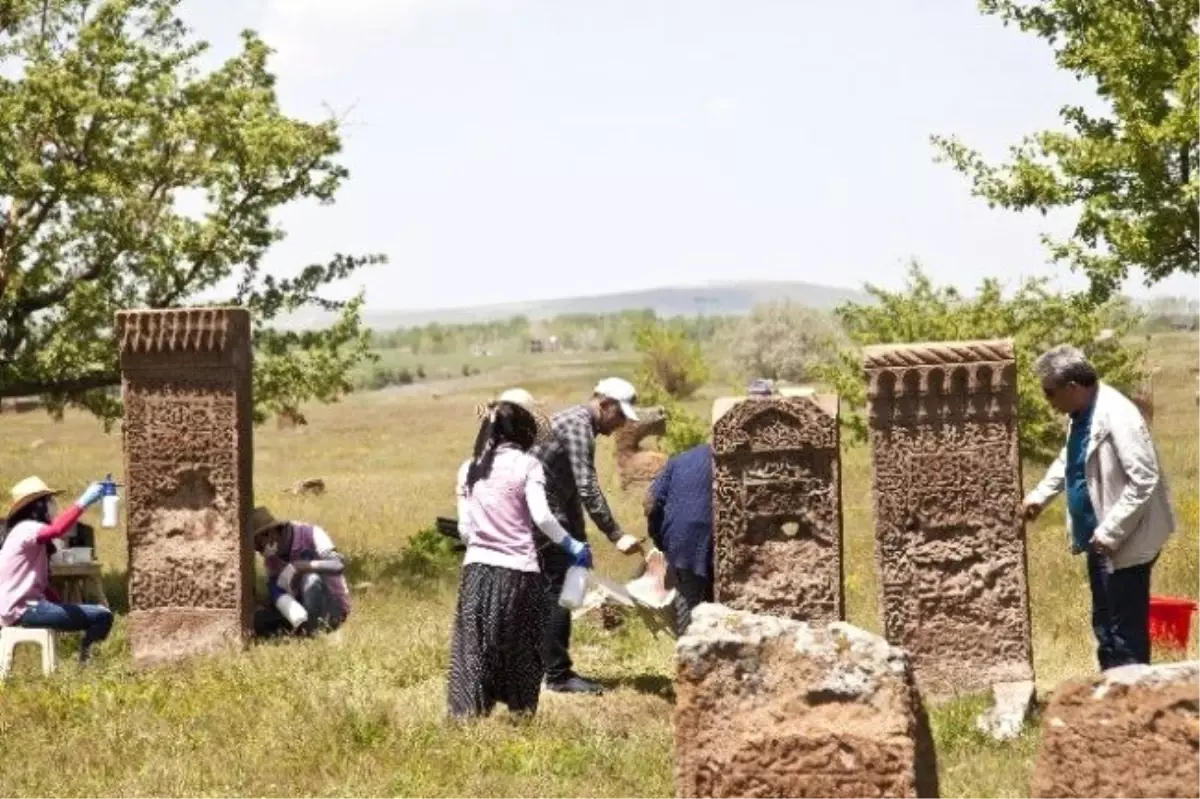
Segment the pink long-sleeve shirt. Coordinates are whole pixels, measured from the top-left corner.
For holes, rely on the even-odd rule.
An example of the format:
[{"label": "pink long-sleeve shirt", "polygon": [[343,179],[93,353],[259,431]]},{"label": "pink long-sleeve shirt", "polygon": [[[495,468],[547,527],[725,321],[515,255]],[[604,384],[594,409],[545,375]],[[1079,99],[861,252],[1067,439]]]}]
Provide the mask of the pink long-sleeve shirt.
[{"label": "pink long-sleeve shirt", "polygon": [[61,513],[49,524],[28,520],[22,521],[9,530],[0,549],[0,626],[10,626],[16,623],[30,603],[46,598],[49,585],[49,563],[45,543],[67,533],[83,514],[84,509],[76,503]]}]

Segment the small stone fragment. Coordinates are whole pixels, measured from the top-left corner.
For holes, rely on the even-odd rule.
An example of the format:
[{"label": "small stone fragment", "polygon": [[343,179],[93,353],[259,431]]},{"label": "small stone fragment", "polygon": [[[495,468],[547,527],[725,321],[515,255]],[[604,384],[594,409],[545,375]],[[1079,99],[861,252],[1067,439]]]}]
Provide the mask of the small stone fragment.
[{"label": "small stone fragment", "polygon": [[1032,680],[996,684],[992,687],[993,699],[993,706],[978,718],[976,723],[977,729],[998,741],[1007,741],[1019,737],[1031,710],[1035,697],[1035,686]]}]

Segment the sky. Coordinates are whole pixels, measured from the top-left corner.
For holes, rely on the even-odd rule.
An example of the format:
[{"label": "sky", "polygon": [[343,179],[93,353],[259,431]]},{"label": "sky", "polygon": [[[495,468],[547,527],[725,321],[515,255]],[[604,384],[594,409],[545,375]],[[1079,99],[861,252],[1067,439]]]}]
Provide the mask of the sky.
[{"label": "sky", "polygon": [[[1063,104],[1096,102],[1088,87],[1056,69],[1045,42],[980,14],[974,0],[876,0],[858,3],[763,0],[185,0],[181,13],[219,60],[235,53],[241,29],[254,28],[276,52],[272,61],[284,112],[315,121],[334,113],[345,119],[343,162],[352,173],[333,206],[292,206],[277,215],[288,236],[269,255],[265,266],[281,276],[338,252],[388,254],[391,263],[364,270],[329,293],[342,298],[364,288],[371,311],[465,306],[725,281],[798,280],[846,287],[902,285],[906,263],[916,258],[937,281],[969,290],[989,275],[1014,282],[1022,276],[1049,275],[1063,290],[1083,287],[1084,279],[1048,262],[1039,235],[1069,231],[1072,215],[1012,214],[971,197],[967,178],[935,160],[930,134],[956,135],[995,159],[1028,133],[1056,125]],[[1198,294],[1197,279],[1176,277],[1147,290],[1139,277],[1126,285],[1134,295]]]}]

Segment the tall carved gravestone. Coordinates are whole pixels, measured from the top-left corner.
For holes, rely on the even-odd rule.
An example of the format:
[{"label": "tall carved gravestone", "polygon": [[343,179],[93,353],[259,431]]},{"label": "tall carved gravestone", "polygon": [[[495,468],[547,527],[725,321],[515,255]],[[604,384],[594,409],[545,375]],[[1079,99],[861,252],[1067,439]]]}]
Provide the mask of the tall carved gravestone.
[{"label": "tall carved gravestone", "polygon": [[131,653],[137,666],[151,666],[208,652],[241,647],[250,626],[253,594],[253,551],[244,535],[252,509],[252,423],[250,318],[245,309],[213,308],[118,312],[116,326],[123,378],[124,414],[123,428],[127,489]]},{"label": "tall carved gravestone", "polygon": [[714,461],[714,540],[715,594],[717,601],[738,610],[779,615],[803,621],[832,621],[844,618],[838,407],[836,395],[748,397],[737,401],[719,400],[714,409],[713,445]]},{"label": "tall carved gravestone", "polygon": [[869,424],[872,450],[878,568],[880,572],[885,637],[912,653],[916,676],[923,690],[937,697],[985,689],[994,684],[1033,679],[1024,528],[1017,511],[1022,489],[1016,413],[1016,371],[1011,340],[878,346],[866,348],[864,362],[868,382]]}]

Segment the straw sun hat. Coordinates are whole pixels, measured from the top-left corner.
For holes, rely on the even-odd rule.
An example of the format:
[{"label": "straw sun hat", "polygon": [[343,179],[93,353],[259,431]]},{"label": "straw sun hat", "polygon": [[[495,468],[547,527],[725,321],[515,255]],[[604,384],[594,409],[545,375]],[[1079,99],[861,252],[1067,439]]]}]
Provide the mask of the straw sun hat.
[{"label": "straw sun hat", "polygon": [[519,406],[531,414],[535,421],[537,428],[536,442],[541,442],[548,438],[551,432],[551,423],[549,418],[541,404],[537,402],[529,392],[520,388],[513,388],[505,391],[494,401],[478,406],[476,410],[477,418],[481,421],[489,415],[497,404],[505,402]]},{"label": "straw sun hat", "polygon": [[11,501],[5,518],[10,518],[18,511],[30,503],[47,496],[53,496],[61,494],[63,490],[51,489],[38,477],[32,476],[19,481],[11,490]]}]

